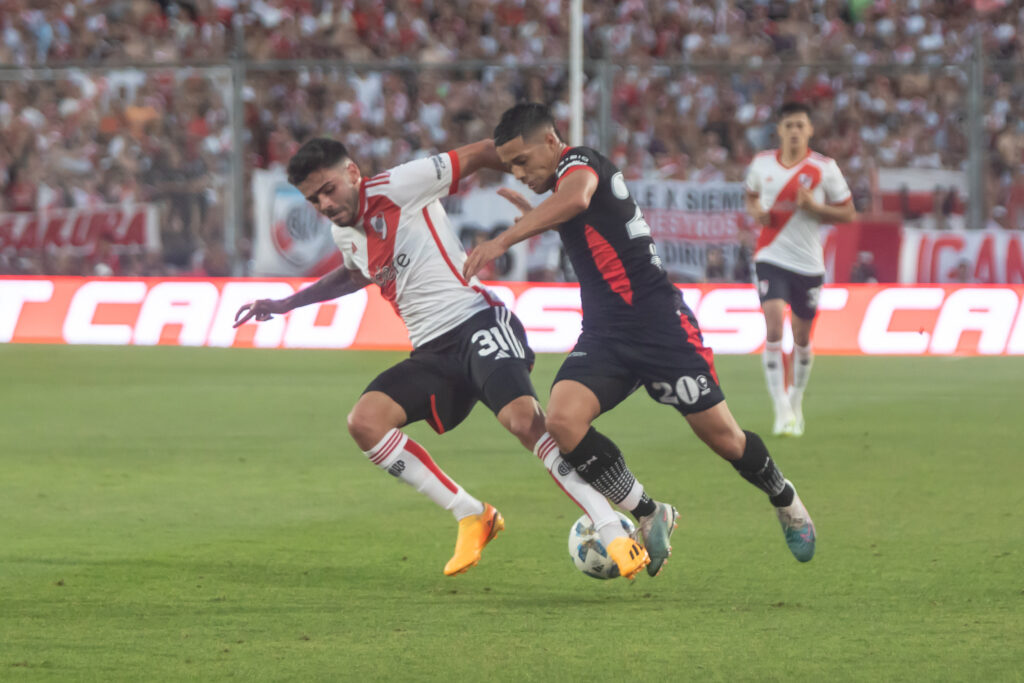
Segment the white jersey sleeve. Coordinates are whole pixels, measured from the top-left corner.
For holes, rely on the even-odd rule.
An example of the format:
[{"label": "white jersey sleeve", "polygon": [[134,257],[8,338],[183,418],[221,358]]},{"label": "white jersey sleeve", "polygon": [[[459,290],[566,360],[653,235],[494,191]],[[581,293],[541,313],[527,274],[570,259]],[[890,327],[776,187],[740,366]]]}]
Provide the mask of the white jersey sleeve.
[{"label": "white jersey sleeve", "polygon": [[335,225],[331,227],[333,239],[342,256],[344,266],[349,270],[360,273],[369,280],[370,275],[368,266],[366,236],[362,231],[352,227],[343,227]]},{"label": "white jersey sleeve", "polygon": [[834,159],[829,159],[829,162],[824,166],[823,171],[822,186],[824,190],[825,199],[828,204],[842,204],[851,199],[852,194],[848,185],[837,163]]},{"label": "white jersey sleeve", "polygon": [[762,181],[756,163],[752,161],[747,169],[745,181],[745,189],[748,194],[760,196],[762,191]]},{"label": "white jersey sleeve", "polygon": [[456,151],[453,151],[405,163],[390,170],[388,180],[389,192],[396,203],[411,210],[418,209],[434,200],[457,192],[460,175],[459,159]]}]

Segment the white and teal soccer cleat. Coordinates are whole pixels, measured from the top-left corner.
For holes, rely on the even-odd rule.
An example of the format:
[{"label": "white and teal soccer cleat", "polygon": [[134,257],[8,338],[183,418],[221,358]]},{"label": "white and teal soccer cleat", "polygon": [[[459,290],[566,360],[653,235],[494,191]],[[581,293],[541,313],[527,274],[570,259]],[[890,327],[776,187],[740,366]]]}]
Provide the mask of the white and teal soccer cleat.
[{"label": "white and teal soccer cleat", "polygon": [[647,573],[653,577],[658,575],[671,554],[670,536],[677,526],[679,514],[675,507],[669,504],[656,502],[656,509],[652,514],[638,519],[637,532],[650,557],[650,562],[647,566]]},{"label": "white and teal soccer cleat", "polygon": [[808,562],[813,558],[815,551],[816,536],[815,527],[806,508],[802,502],[791,482],[786,479],[786,484],[793,487],[794,493],[793,501],[789,506],[776,508],[776,513],[784,532],[787,545],[796,559],[801,562]]}]

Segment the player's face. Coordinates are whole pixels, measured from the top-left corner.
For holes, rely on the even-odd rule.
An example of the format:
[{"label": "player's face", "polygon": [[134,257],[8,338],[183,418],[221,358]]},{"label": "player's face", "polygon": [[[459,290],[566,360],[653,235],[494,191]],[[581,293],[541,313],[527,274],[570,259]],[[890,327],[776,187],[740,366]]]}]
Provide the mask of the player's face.
[{"label": "player's face", "polygon": [[805,112],[798,112],[784,117],[778,124],[777,131],[781,145],[790,151],[800,152],[805,151],[813,134],[813,129],[810,120]]},{"label": "player's face", "polygon": [[320,169],[309,174],[297,187],[318,212],[340,226],[352,226],[358,213],[360,174],[358,168],[352,160],[345,160],[336,166]]},{"label": "player's face", "polygon": [[499,157],[516,179],[525,184],[534,192],[540,194],[552,189],[563,143],[550,128],[543,131],[538,131],[525,138],[521,136],[495,148]]}]

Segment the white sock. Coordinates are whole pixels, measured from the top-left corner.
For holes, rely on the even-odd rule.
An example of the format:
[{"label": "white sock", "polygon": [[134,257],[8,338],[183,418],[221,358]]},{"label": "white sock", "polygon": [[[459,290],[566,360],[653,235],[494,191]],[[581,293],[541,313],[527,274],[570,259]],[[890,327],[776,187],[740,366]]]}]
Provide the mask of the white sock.
[{"label": "white sock", "polygon": [[767,342],[762,357],[767,388],[773,402],[776,416],[788,414],[789,410],[789,403],[786,395],[785,380],[785,373],[781,341]]},{"label": "white sock", "polygon": [[793,358],[793,383],[789,391],[790,403],[794,410],[802,411],[802,398],[810,377],[814,356],[810,344],[806,346],[794,345]]},{"label": "white sock", "polygon": [[372,463],[408,484],[427,497],[440,507],[451,511],[457,520],[483,511],[483,504],[468,493],[437,466],[425,449],[398,429],[392,429],[371,450],[363,452]]},{"label": "white sock", "polygon": [[533,452],[542,461],[552,477],[559,486],[590,518],[605,547],[614,539],[626,535],[613,508],[607,499],[581,478],[572,466],[562,458],[554,439],[546,432],[534,446]]}]

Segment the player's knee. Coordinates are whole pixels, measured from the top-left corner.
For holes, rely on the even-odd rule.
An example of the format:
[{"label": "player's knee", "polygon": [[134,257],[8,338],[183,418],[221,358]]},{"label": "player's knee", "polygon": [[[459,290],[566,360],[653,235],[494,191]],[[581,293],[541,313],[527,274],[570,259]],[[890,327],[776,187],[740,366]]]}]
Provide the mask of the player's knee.
[{"label": "player's knee", "polygon": [[723,428],[714,432],[708,442],[708,445],[721,457],[728,460],[736,460],[742,457],[746,444],[746,437],[743,431],[737,426],[734,428]]},{"label": "player's knee", "polygon": [[534,441],[539,438],[543,434],[544,426],[543,418],[536,414],[531,410],[514,410],[509,416],[506,424],[507,428],[514,436],[523,441],[529,441],[532,436]]},{"label": "player's knee", "polygon": [[574,448],[586,434],[590,426],[587,422],[567,411],[559,410],[554,410],[547,415],[545,422],[546,429],[562,450]]},{"label": "player's knee", "polygon": [[378,417],[373,415],[371,411],[363,409],[357,404],[347,416],[347,425],[350,436],[365,451],[377,444],[390,427],[381,423]]}]

